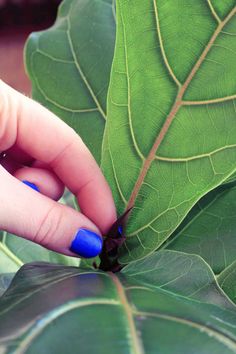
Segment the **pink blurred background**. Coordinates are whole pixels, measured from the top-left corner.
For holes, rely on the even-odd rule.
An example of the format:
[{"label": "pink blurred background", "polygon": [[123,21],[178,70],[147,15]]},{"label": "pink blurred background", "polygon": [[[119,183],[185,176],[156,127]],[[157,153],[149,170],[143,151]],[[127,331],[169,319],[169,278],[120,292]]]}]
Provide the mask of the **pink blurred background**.
[{"label": "pink blurred background", "polygon": [[28,36],[31,32],[47,28],[54,23],[58,6],[61,1],[59,0],[0,0],[0,78],[16,89],[25,94],[30,95],[31,93],[31,87],[30,82],[24,70],[23,53],[24,44]]}]

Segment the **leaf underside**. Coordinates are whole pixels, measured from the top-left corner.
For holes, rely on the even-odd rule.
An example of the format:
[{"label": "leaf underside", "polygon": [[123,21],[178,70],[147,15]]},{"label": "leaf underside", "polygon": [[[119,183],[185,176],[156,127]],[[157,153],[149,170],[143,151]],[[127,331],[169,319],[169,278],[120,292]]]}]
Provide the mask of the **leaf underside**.
[{"label": "leaf underside", "polygon": [[48,30],[31,34],[26,45],[25,56],[26,66],[32,85],[33,97],[60,117],[79,134],[90,149],[96,159],[100,163],[102,139],[106,117],[106,104],[107,92],[114,49],[115,35],[115,14],[114,1],[110,0],[105,1],[99,0],[65,0],[60,6],[55,24]]},{"label": "leaf underside", "polygon": [[[129,354],[159,353],[172,354],[174,349],[175,353],[188,354],[193,350],[199,354],[213,353],[220,354],[236,353],[236,331],[235,327],[236,313],[234,308],[226,309],[221,308],[214,304],[215,298],[214,292],[210,292],[208,299],[201,295],[203,286],[217,288],[217,284],[206,265],[199,257],[187,255],[171,251],[162,251],[159,255],[155,254],[147,264],[136,262],[136,267],[127,267],[120,275],[84,270],[72,267],[66,267],[44,263],[37,263],[24,266],[17,274],[8,290],[0,300],[0,351],[6,353],[20,353],[35,354],[50,349],[51,353],[63,354],[78,348],[80,352],[85,353],[118,354],[122,353]],[[204,274],[205,280],[189,285],[185,294],[179,294],[178,289],[182,282],[186,282],[199,271]],[[176,268],[173,277],[166,278],[161,261],[168,262]],[[223,293],[218,293],[218,299],[222,298],[222,304],[228,301]],[[161,277],[155,278],[159,272]],[[199,299],[193,301],[194,296]],[[157,272],[152,272],[153,267]]]},{"label": "leaf underside", "polygon": [[235,172],[236,146],[235,104],[236,92],[235,78],[236,62],[236,13],[235,1],[226,1],[223,6],[221,1],[189,0],[174,1],[152,0],[142,2],[117,0],[117,37],[108,98],[108,117],[105,130],[102,158],[103,170],[111,186],[119,214],[130,207],[134,206],[127,225],[126,234],[127,239],[120,251],[120,263],[127,263],[146,256],[159,247],[173,232],[196,202],[204,195],[227,179]]}]

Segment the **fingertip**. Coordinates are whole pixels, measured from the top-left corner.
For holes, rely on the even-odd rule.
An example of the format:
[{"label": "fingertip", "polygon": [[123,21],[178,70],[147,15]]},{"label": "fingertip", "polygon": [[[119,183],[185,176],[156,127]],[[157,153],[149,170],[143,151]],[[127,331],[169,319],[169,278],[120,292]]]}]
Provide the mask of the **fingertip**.
[{"label": "fingertip", "polygon": [[76,254],[81,257],[86,258],[92,258],[97,256],[101,253],[102,249],[103,241],[101,236],[94,232],[83,228],[79,229],[74,238],[70,246],[70,251]]}]

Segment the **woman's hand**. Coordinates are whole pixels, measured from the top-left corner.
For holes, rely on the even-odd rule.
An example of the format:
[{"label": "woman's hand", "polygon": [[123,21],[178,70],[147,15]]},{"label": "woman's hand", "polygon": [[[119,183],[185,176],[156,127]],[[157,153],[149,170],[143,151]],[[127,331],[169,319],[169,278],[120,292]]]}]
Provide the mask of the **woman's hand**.
[{"label": "woman's hand", "polygon": [[[0,152],[2,152],[0,160],[0,229],[16,234],[40,244],[52,250],[68,255],[77,255],[85,257],[93,257],[100,253],[102,245],[101,233],[105,235],[109,228],[116,218],[116,212],[111,192],[100,169],[86,146],[78,135],[68,126],[53,114],[39,104],[19,93],[0,81]],[[55,201],[59,199],[63,193],[65,185],[77,198],[82,214]],[[21,181],[33,183],[40,192],[34,190]]]}]

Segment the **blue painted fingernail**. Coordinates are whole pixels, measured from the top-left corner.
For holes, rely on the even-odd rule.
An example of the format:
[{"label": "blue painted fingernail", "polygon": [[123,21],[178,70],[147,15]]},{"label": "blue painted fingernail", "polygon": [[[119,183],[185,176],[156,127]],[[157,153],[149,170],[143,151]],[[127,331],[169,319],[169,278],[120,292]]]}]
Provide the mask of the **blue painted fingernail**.
[{"label": "blue painted fingernail", "polygon": [[71,244],[70,249],[73,252],[84,258],[91,258],[97,256],[101,251],[103,242],[101,236],[93,232],[86,229],[79,229],[74,239]]},{"label": "blue painted fingernail", "polygon": [[122,235],[123,229],[122,225],[121,224],[118,228],[118,231],[120,235]]},{"label": "blue painted fingernail", "polygon": [[39,188],[33,183],[26,180],[21,181],[28,186],[36,191],[40,192]]}]

